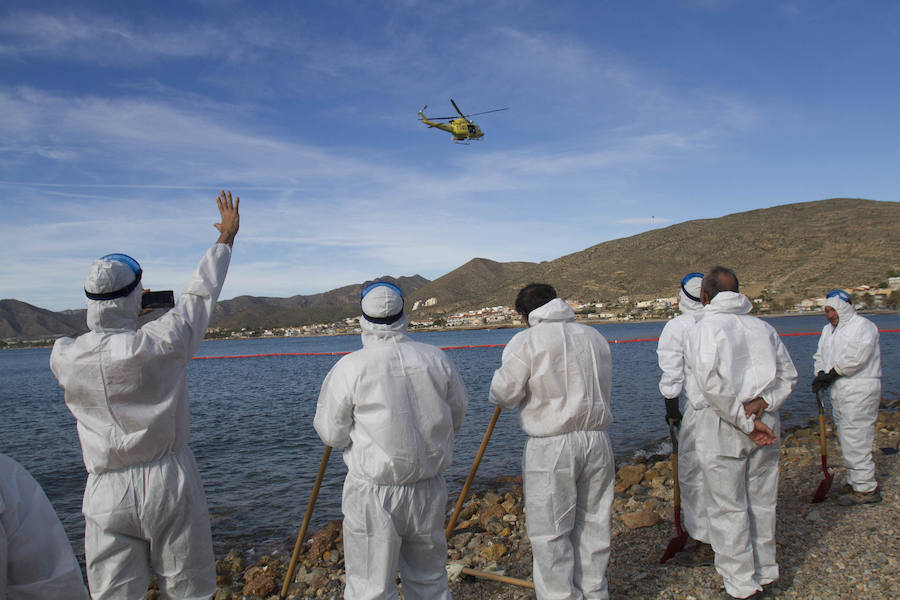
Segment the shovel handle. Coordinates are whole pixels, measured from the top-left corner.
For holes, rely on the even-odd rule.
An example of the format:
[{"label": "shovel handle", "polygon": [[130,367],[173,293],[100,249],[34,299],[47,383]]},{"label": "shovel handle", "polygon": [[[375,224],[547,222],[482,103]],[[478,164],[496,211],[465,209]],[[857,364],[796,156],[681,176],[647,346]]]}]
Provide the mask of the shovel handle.
[{"label": "shovel handle", "polygon": [[824,391],[820,390],[816,392],[816,397],[818,408],[820,443],[821,456],[825,457],[827,453],[826,443],[825,428],[824,401],[823,397]]},{"label": "shovel handle", "polygon": [[447,526],[445,532],[445,537],[449,539],[453,531],[462,508],[475,475],[501,411],[501,407],[497,406],[493,414],[471,468]]},{"label": "shovel handle", "polygon": [[673,473],[673,496],[674,518],[677,536],[681,536],[683,531],[681,521],[681,500],[678,465],[678,431],[675,425],[670,424],[670,437],[673,449],[671,456],[671,466]]},{"label": "shovel handle", "polygon": [[325,446],[323,454],[312,492],[311,493],[300,531],[297,538],[287,572],[279,598],[284,599],[286,595],[294,574],[302,546],[311,518],[328,462],[332,448],[331,446]]}]

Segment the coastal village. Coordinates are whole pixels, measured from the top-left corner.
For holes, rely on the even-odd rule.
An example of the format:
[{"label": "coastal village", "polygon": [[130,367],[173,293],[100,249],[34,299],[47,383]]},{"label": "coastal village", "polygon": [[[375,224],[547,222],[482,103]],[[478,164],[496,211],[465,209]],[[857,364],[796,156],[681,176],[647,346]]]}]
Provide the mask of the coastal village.
[{"label": "coastal village", "polygon": [[[644,320],[667,320],[678,314],[678,296],[640,300],[624,294],[611,302],[585,302],[578,300],[567,300],[580,322],[590,323],[611,322],[626,322]],[[433,309],[438,303],[437,297],[414,303],[409,312],[409,329],[421,331],[433,330],[520,327],[525,323],[511,306],[491,306],[450,314],[416,318],[419,312],[434,315]],[[206,338],[292,337],[359,334],[358,315],[329,323],[318,323],[281,328],[243,328],[238,330],[210,327]],[[862,285],[844,289],[849,293],[857,310],[895,310],[900,308],[900,276],[889,278],[879,286]],[[788,299],[780,302],[764,290],[759,296],[751,298],[754,305],[753,313],[761,316],[780,314],[801,314],[822,312],[826,296],[796,300]]]}]

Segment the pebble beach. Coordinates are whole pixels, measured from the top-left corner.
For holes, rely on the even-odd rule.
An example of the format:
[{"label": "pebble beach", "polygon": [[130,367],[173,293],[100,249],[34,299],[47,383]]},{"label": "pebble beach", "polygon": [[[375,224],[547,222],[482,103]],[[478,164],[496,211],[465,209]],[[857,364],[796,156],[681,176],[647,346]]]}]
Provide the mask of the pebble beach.
[{"label": "pebble beach", "polygon": [[[817,420],[811,420],[808,427],[784,431],[781,447],[781,472],[778,501],[777,547],[781,576],[774,589],[777,598],[811,600],[897,599],[900,595],[900,466],[897,450],[900,443],[900,400],[883,405],[876,426],[874,453],[882,503],[844,508],[835,502],[843,479],[839,446],[829,419],[826,424],[829,466],[834,468],[834,483],[825,501],[814,505],[810,501],[822,478]],[[635,600],[708,600],[721,597],[722,580],[713,567],[686,568],[658,562],[673,535],[673,483],[669,457],[655,456],[618,467],[612,522],[612,552],[608,573],[611,598]],[[520,477],[500,477],[488,488],[470,493],[449,542],[448,561],[453,596],[458,600],[536,598],[532,589],[471,576],[463,568],[527,581],[531,579],[531,550],[525,530]],[[344,579],[340,521],[334,521],[308,536],[286,598],[341,599]],[[290,548],[247,564],[241,550],[235,547],[217,561],[218,587],[215,600],[273,600],[278,598],[290,559]],[[158,598],[158,591],[150,589],[147,600]],[[452,497],[448,517],[456,500]]]}]

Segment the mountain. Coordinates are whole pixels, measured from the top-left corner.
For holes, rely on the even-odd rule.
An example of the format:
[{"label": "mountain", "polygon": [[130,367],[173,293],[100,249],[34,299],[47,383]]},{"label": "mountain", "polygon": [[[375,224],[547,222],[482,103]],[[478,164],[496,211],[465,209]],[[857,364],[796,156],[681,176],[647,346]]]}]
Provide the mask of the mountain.
[{"label": "mountain", "polygon": [[[277,298],[246,296],[241,296],[218,303],[211,322],[211,326],[232,329],[263,327],[282,327],[334,321],[359,314],[360,292],[366,283],[360,284],[353,284],[322,293],[304,296],[300,295],[287,298]],[[388,276],[377,278],[396,284],[407,297],[429,281],[423,277],[416,275],[396,278]]]},{"label": "mountain", "polygon": [[785,205],[728,215],[720,218],[690,221],[603,243],[550,261],[538,263],[498,263],[478,258],[416,290],[409,300],[437,299],[437,303],[415,314],[454,312],[464,308],[512,304],[518,289],[532,281],[551,283],[564,298],[586,301],[610,301],[627,294],[637,299],[675,296],[681,276],[692,271],[705,271],[716,264],[731,267],[738,273],[742,291],[754,297],[764,290],[780,299],[820,296],[829,289],[885,281],[887,270],[900,267],[897,242],[900,237],[900,203],[841,198]]},{"label": "mountain", "polygon": [[75,310],[55,312],[44,309],[13,299],[2,299],[0,303],[0,339],[39,339],[50,338],[81,333],[87,331],[85,319],[85,310]]},{"label": "mountain", "polygon": [[[733,268],[739,276],[742,291],[753,297],[764,291],[783,302],[821,295],[831,288],[883,282],[889,269],[900,269],[897,241],[900,237],[900,203],[840,198],[791,204],[733,214],[719,218],[690,221],[595,245],[548,262],[496,262],[485,258],[475,258],[432,282],[420,276],[380,278],[397,284],[404,292],[409,310],[418,301],[434,300],[432,305],[410,312],[413,318],[443,314],[487,306],[511,305],[519,288],[532,281],[552,283],[563,298],[585,301],[613,301],[625,294],[636,300],[677,295],[679,278],[691,271],[705,271],[718,264]],[[359,292],[364,284],[353,284],[319,294],[281,298],[242,296],[217,303],[211,326],[231,329],[287,326],[332,321],[359,315]],[[0,305],[0,338],[32,339],[84,332],[84,311],[51,312],[16,300],[1,300]]]}]

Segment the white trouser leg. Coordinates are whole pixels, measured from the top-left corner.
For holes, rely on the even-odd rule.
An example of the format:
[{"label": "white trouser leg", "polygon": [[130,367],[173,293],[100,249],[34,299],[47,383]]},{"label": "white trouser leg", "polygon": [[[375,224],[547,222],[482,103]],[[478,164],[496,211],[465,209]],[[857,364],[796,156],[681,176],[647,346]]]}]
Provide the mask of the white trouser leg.
[{"label": "white trouser leg", "polygon": [[342,501],[345,562],[347,580],[344,595],[347,600],[386,600],[400,597],[395,581],[399,569],[403,584],[405,598],[409,600],[450,600],[446,572],[446,543],[443,532],[443,519],[447,497],[445,484],[441,476],[404,486],[375,485],[349,473],[345,481]]},{"label": "white trouser leg", "polygon": [[755,571],[754,575],[755,581],[761,585],[765,585],[779,579],[779,569],[776,560],[776,545],[775,541],[777,493],[778,487],[780,449],[778,443],[758,448],[752,452],[748,460],[748,484],[749,508],[751,539],[753,546]]},{"label": "white trouser leg", "polygon": [[399,598],[396,583],[400,538],[394,527],[390,512],[376,492],[376,486],[348,474],[345,480],[342,497],[343,531],[346,583],[343,597],[347,600],[374,600]]},{"label": "white trouser leg", "polygon": [[611,443],[607,432],[578,432],[587,438],[588,445],[582,472],[577,484],[577,511],[572,536],[575,557],[573,583],[582,593],[585,600],[604,600],[609,597],[606,575],[606,570],[610,555],[610,529],[611,507],[614,494],[615,469]]},{"label": "white trouser leg", "polygon": [[524,455],[526,523],[533,554],[533,570],[536,595],[539,600],[608,599],[606,568],[609,558],[609,522],[613,491],[614,467],[611,446],[606,432],[583,432],[578,431],[545,438],[529,438]]},{"label": "white trouser leg", "polygon": [[874,427],[877,417],[881,394],[880,379],[858,379],[849,378],[845,380],[839,379],[833,384],[831,394],[834,420],[842,450],[843,463],[847,470],[847,481],[855,491],[866,492],[876,489],[875,468],[872,456],[872,447],[874,439]]},{"label": "white trouser leg", "polygon": [[684,526],[690,536],[694,539],[709,544],[709,527],[704,504],[704,482],[703,475],[696,446],[696,413],[688,402],[685,410],[679,433],[679,452],[678,457],[679,479]]},{"label": "white trouser leg", "polygon": [[83,507],[86,524],[85,551],[89,583],[93,600],[131,600],[145,597],[152,568],[158,576],[161,597],[182,600],[208,600],[215,592],[215,567],[207,506],[196,465],[189,449],[185,449],[154,462],[89,477]]},{"label": "white trouser leg", "polygon": [[406,525],[401,532],[402,542],[399,561],[399,567],[405,600],[450,600],[446,568],[447,552],[447,544],[443,526],[447,495],[446,484],[441,474],[431,479],[414,483],[415,492],[405,502]]}]

